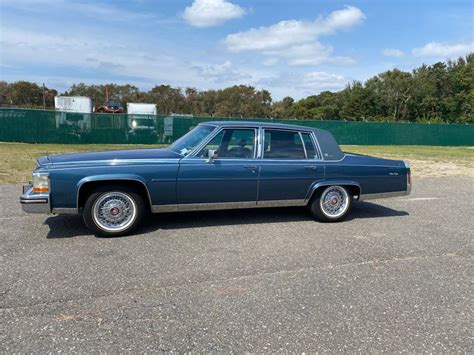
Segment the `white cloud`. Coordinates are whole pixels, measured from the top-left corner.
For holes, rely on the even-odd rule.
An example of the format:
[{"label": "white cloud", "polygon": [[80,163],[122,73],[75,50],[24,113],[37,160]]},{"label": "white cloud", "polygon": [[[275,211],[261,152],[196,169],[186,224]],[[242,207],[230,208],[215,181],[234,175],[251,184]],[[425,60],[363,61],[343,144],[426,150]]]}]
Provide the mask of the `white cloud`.
[{"label": "white cloud", "polygon": [[264,54],[274,57],[278,57],[286,60],[289,65],[318,65],[326,61],[333,52],[333,48],[330,46],[325,46],[318,42],[310,43],[297,45],[289,47],[284,51],[280,51],[276,50],[272,51],[265,51]]},{"label": "white cloud", "polygon": [[255,28],[246,31],[228,35],[224,40],[225,47],[231,52],[240,52],[249,51],[259,52],[266,56],[273,58],[279,57],[287,60],[290,65],[316,65],[329,60],[333,50],[332,46],[323,46],[318,40],[320,36],[333,34],[340,30],[347,30],[364,21],[366,17],[360,9],[352,6],[347,6],[343,9],[334,11],[325,17],[319,17],[313,21],[306,21],[292,20],[282,21],[270,26]]},{"label": "white cloud", "polygon": [[245,15],[246,11],[240,6],[225,0],[195,0],[190,6],[186,7],[183,14],[183,18],[191,25],[197,27],[210,27],[219,25],[229,20],[239,18]]},{"label": "white cloud", "polygon": [[297,99],[311,95],[314,95],[326,90],[335,91],[343,89],[349,80],[349,79],[341,75],[337,74],[320,71],[312,71],[301,74],[287,73],[261,80],[258,84],[265,88],[271,87],[272,96],[273,95],[275,99],[281,98],[286,96],[290,96]]},{"label": "white cloud", "polygon": [[[138,85],[142,88],[149,88],[156,84],[164,83],[180,87],[196,87],[200,89],[221,88],[236,84],[243,84],[254,85],[263,77],[268,76],[263,70],[249,67],[241,68],[229,61],[213,64],[202,62],[189,62],[184,58],[163,54],[162,49],[151,47],[144,50],[134,43],[126,42],[120,44],[112,43],[98,36],[88,37],[83,35],[79,37],[55,35],[15,28],[3,29],[0,39],[0,48],[2,48],[2,68],[15,67],[11,73],[3,73],[3,80],[34,80],[47,83],[50,87],[57,83],[60,90],[65,90],[73,83],[83,82],[92,83],[102,82],[129,83]],[[22,68],[33,65],[44,68],[39,75],[21,73]],[[69,69],[71,74],[56,76],[56,72],[67,73]]]},{"label": "white cloud", "polygon": [[157,18],[154,14],[130,10],[121,8],[112,4],[106,4],[94,3],[83,1],[53,0],[2,0],[2,6],[10,7],[24,11],[36,12],[36,13],[57,11],[65,13],[86,16],[92,18],[100,19],[102,21],[110,21],[121,22],[153,20],[156,23]]},{"label": "white cloud", "polygon": [[263,65],[268,66],[273,66],[277,64],[278,64],[279,60],[278,58],[274,58],[270,57],[268,58],[263,61]]},{"label": "white cloud", "polygon": [[[103,38],[97,37],[93,38],[64,36],[47,34],[19,29],[2,29],[2,37],[0,37],[0,46],[2,50],[2,62],[8,64],[29,65],[33,64],[45,67],[53,67],[74,68],[74,73],[79,69],[98,71],[102,77],[109,77],[113,80],[126,77],[148,81],[157,80],[176,83],[196,80],[195,71],[188,65],[182,61],[159,53],[149,52],[143,52],[138,48],[134,48],[133,44],[123,44],[111,43]],[[114,53],[113,57],[109,53]]]},{"label": "white cloud", "polygon": [[320,17],[312,22],[293,20],[282,21],[270,26],[266,27],[253,28],[247,31],[228,35],[224,41],[228,49],[233,52],[271,50],[286,48],[292,45],[306,43],[316,40],[319,36],[324,35],[333,34],[338,30],[347,29],[360,23],[366,18],[361,10],[352,6],[346,6],[344,9],[335,11],[330,14],[326,17]]},{"label": "white cloud", "polygon": [[207,64],[195,65],[194,67],[198,72],[199,75],[204,78],[212,81],[221,83],[224,82],[233,82],[234,83],[253,79],[251,75],[235,68],[233,64],[229,61],[225,61],[224,63],[220,64]]},{"label": "white cloud", "polygon": [[308,90],[318,91],[318,92],[326,90],[338,90],[344,88],[345,84],[347,83],[347,79],[340,75],[325,72],[321,72],[309,72],[304,75],[303,79],[299,85],[301,87]]},{"label": "white cloud", "polygon": [[398,49],[388,48],[381,50],[382,55],[390,57],[395,57],[399,58],[404,56],[404,52]]},{"label": "white cloud", "polygon": [[317,41],[312,43],[307,43],[288,47],[284,51],[278,50],[271,50],[261,52],[265,55],[270,57],[264,61],[264,65],[275,64],[280,59],[285,60],[288,64],[292,66],[311,65],[315,66],[324,63],[329,63],[341,65],[347,65],[356,63],[353,58],[341,56],[332,56],[333,50],[333,46],[326,46]]},{"label": "white cloud", "polygon": [[442,58],[445,59],[449,57],[454,57],[466,55],[470,52],[474,52],[474,41],[469,42],[447,43],[433,42],[427,43],[425,46],[413,49],[412,52],[415,56],[420,57]]}]

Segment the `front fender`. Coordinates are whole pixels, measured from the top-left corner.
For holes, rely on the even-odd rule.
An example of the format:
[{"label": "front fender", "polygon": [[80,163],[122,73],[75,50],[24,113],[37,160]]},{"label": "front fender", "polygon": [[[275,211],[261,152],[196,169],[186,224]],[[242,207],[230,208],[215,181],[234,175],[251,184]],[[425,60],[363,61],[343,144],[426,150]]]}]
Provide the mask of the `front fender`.
[{"label": "front fender", "polygon": [[145,179],[139,175],[133,174],[104,174],[100,175],[87,176],[79,180],[76,186],[76,207],[79,208],[79,202],[80,190],[83,185],[90,182],[105,181],[133,181],[141,183],[147,191],[148,199],[151,206],[151,202],[152,204],[150,193]]},{"label": "front fender", "polygon": [[361,191],[361,188],[359,183],[355,181],[347,180],[326,180],[324,181],[319,181],[315,182],[311,185],[309,189],[305,200],[305,204],[307,204],[310,200],[317,189],[323,186],[339,185],[349,186],[353,186],[358,188],[359,192]]}]

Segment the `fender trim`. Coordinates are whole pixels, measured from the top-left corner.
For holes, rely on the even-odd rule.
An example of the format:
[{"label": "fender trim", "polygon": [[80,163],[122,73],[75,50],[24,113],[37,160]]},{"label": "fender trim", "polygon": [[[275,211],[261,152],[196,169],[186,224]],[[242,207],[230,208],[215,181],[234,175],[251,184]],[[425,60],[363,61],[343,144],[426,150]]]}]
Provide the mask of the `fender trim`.
[{"label": "fender trim", "polygon": [[347,186],[347,185],[356,187],[358,188],[360,193],[359,198],[362,191],[359,183],[355,181],[345,180],[324,180],[322,181],[314,182],[310,187],[308,191],[307,195],[305,199],[305,205],[308,204],[312,197],[315,191],[319,188],[323,186],[329,186],[336,185],[340,186],[342,185]]},{"label": "fender trim", "polygon": [[78,182],[76,186],[76,209],[79,213],[79,201],[80,191],[83,186],[84,185],[91,182],[119,181],[131,181],[141,183],[146,190],[149,203],[150,206],[153,206],[150,193],[146,182],[143,178],[138,175],[128,174],[123,175],[123,174],[118,175],[112,174],[107,174],[105,175],[101,175],[89,176],[85,177]]}]

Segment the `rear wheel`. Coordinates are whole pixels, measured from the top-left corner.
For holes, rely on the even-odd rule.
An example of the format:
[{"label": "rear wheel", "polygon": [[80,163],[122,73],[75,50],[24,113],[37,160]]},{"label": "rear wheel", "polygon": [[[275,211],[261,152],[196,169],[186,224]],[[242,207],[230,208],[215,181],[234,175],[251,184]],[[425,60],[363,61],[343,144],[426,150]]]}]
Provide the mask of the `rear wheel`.
[{"label": "rear wheel", "polygon": [[145,212],[145,205],[142,196],[135,192],[129,191],[125,190],[102,191],[98,191],[91,194],[84,205],[83,218],[86,225],[95,235],[109,237],[126,235],[132,232],[139,224]]},{"label": "rear wheel", "polygon": [[310,203],[309,208],[313,217],[321,221],[328,222],[336,222],[344,219],[350,210],[352,205],[352,196],[348,190],[345,187],[333,185],[335,186],[329,186],[318,191],[316,193]]}]

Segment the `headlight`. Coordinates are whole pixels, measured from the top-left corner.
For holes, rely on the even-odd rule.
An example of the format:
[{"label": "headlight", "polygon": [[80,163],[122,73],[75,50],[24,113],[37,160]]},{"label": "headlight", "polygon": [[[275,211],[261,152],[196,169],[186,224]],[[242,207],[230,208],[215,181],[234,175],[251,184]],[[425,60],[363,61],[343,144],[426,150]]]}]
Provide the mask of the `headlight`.
[{"label": "headlight", "polygon": [[33,175],[33,192],[36,193],[48,193],[49,191],[49,175],[48,173],[40,172],[34,172]]},{"label": "headlight", "polygon": [[132,127],[135,128],[137,127],[137,123],[134,119],[132,122]]}]

